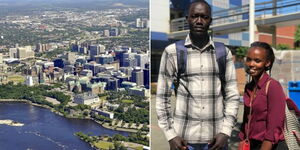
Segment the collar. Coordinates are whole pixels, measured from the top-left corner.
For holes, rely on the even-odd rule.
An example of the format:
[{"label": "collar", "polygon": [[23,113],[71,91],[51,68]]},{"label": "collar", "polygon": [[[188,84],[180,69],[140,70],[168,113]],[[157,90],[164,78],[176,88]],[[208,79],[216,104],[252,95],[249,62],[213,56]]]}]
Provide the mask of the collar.
[{"label": "collar", "polygon": [[259,88],[262,88],[263,84],[264,86],[268,80],[270,80],[271,77],[266,73],[263,73],[263,74],[257,85]]},{"label": "collar", "polygon": [[188,34],[185,40],[185,44],[183,44],[187,47],[191,47],[195,48],[195,49],[200,51],[201,52],[208,51],[216,49],[215,48],[214,42],[213,42],[211,37],[209,37],[209,42],[202,48],[196,47],[198,46],[193,45],[190,37],[190,34]]}]

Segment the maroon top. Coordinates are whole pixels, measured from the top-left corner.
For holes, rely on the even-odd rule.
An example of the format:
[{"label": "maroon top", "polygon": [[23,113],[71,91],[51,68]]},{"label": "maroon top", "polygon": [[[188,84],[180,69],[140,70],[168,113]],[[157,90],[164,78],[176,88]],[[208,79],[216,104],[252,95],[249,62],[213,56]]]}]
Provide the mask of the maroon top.
[{"label": "maroon top", "polygon": [[[249,139],[253,139],[261,141],[267,140],[272,142],[273,144],[278,143],[279,140],[284,140],[284,133],[285,107],[285,95],[281,86],[279,82],[273,79],[266,73],[265,73],[258,83],[257,88],[256,96],[253,100],[252,105],[252,113],[250,125]],[[246,85],[245,90],[244,97],[243,95],[244,101],[244,116],[241,131],[238,136],[243,140],[246,138],[247,129],[245,129],[248,123],[250,107],[250,96],[252,92],[255,84],[251,82]],[[267,95],[266,94],[266,85],[268,80],[272,79],[271,80]]]}]

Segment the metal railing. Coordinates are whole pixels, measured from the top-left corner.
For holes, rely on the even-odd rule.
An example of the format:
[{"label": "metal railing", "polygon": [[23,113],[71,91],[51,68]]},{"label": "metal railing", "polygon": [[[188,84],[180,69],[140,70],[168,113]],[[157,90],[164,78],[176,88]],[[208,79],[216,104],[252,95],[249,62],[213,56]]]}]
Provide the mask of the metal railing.
[{"label": "metal railing", "polygon": [[[286,14],[292,14],[290,13],[300,12],[300,1],[298,0],[279,0],[274,4],[273,5],[273,1],[264,2],[255,4],[255,15],[257,19],[262,19],[270,17],[275,16]],[[243,21],[248,21],[249,17],[249,5],[243,5],[243,6],[231,8],[213,12],[213,19],[212,26],[223,25],[231,23],[237,23]],[[170,31],[173,32],[188,30],[189,28],[185,18],[184,17],[171,20],[170,25]]]}]

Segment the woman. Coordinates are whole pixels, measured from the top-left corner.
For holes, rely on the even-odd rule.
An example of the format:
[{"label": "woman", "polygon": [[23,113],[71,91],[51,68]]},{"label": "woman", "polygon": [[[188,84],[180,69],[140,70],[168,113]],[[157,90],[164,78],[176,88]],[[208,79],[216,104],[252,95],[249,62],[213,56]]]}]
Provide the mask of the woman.
[{"label": "woman", "polygon": [[[285,108],[285,95],[281,86],[279,82],[268,75],[267,71],[271,72],[273,64],[275,58],[274,53],[270,45],[266,43],[262,42],[255,42],[251,44],[251,45],[247,53],[245,65],[246,65],[246,72],[250,75],[252,79],[250,83],[246,84],[245,88],[244,97],[244,116],[241,131],[239,135],[242,141],[248,137],[250,141],[250,146],[251,150],[272,150],[277,149],[283,150],[288,149],[284,140],[284,130]],[[268,91],[266,89],[268,83]],[[250,110],[250,106],[252,107]]]}]

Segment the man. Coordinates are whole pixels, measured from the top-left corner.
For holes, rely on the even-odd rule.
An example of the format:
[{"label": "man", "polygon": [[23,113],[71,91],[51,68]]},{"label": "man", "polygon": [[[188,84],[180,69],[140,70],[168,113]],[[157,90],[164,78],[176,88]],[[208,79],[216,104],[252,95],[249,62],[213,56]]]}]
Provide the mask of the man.
[{"label": "man", "polygon": [[175,44],[169,45],[165,50],[162,55],[159,75],[157,88],[156,109],[158,117],[158,123],[165,135],[169,143],[171,150],[178,150],[187,149],[187,146],[192,146],[195,150],[208,149],[226,149],[227,141],[230,136],[236,121],[239,99],[239,94],[237,88],[235,70],[232,59],[232,55],[227,48],[225,82],[224,88],[225,94],[221,93],[221,81],[218,74],[218,64],[216,60],[215,47],[214,43],[207,32],[212,21],[211,8],[208,3],[203,0],[199,0],[191,3],[186,17],[190,31],[185,40],[184,45],[187,49],[187,53],[186,70],[179,80],[177,91],[175,111],[174,116],[171,116],[171,112],[170,99],[172,91],[171,87],[176,79],[178,67],[177,62],[176,48]]}]

